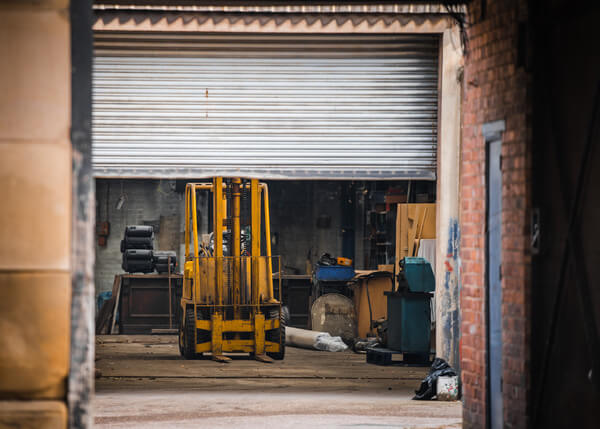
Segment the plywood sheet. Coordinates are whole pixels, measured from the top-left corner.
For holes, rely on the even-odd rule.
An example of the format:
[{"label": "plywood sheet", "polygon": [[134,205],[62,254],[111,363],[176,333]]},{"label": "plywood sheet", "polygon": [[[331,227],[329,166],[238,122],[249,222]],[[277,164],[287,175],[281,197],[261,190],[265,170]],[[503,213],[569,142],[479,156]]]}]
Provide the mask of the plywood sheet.
[{"label": "plywood sheet", "polygon": [[[381,278],[374,278],[369,280],[365,279],[360,279],[354,287],[354,302],[357,319],[357,329],[359,337],[364,338],[370,333],[375,335],[375,330],[370,330],[370,320],[376,320],[380,318],[387,318],[387,301],[384,292],[392,290],[392,278],[383,277]],[[368,282],[368,290],[369,296],[367,296],[367,280]],[[369,310],[369,299],[371,306],[371,313]]]},{"label": "plywood sheet", "polygon": [[416,256],[418,245],[418,240],[423,239],[436,239],[436,204],[397,204],[396,234],[396,249],[395,266],[397,267],[400,260],[405,257]]}]

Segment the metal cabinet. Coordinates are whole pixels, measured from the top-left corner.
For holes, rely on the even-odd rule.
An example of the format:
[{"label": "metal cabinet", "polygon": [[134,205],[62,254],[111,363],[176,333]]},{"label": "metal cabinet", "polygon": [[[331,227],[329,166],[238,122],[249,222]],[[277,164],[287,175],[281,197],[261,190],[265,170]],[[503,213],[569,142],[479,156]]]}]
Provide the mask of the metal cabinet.
[{"label": "metal cabinet", "polygon": [[[123,334],[151,334],[153,329],[161,329],[178,328],[180,319],[180,305],[183,277],[178,274],[172,274],[170,280],[171,297],[169,301],[169,275],[163,274],[151,274],[145,275],[137,274],[121,275],[121,286],[119,312],[119,332]],[[172,307],[169,312],[169,303]],[[171,316],[171,323],[168,322]]]}]

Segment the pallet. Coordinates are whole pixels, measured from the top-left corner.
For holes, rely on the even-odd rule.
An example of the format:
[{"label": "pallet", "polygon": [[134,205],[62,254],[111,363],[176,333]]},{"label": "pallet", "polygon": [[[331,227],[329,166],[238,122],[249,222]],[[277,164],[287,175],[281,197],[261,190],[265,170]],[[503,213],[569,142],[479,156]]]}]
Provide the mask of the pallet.
[{"label": "pallet", "polygon": [[378,347],[370,347],[366,349],[366,362],[373,364],[386,366],[390,365],[423,366],[430,366],[434,358],[434,354],[430,353],[426,355],[406,353],[399,351]]}]

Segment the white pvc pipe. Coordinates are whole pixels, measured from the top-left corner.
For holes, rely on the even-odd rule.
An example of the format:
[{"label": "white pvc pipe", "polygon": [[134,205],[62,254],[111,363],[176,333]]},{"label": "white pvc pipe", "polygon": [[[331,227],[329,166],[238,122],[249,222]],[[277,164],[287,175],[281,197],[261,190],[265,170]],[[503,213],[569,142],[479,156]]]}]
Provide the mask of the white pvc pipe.
[{"label": "white pvc pipe", "polygon": [[318,336],[323,335],[329,335],[323,332],[314,331],[303,329],[290,327],[286,327],[285,329],[286,345],[296,347],[311,349],[315,349],[315,345]]}]

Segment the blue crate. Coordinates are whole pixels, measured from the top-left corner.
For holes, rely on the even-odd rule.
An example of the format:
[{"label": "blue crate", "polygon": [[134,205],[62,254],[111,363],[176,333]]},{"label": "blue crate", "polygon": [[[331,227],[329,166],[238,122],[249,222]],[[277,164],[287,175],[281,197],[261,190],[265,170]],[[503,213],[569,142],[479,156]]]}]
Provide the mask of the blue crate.
[{"label": "blue crate", "polygon": [[317,264],[316,266],[315,273],[316,279],[320,281],[348,281],[354,278],[355,274],[354,268],[351,266],[342,266],[338,265],[332,266],[321,265]]}]

